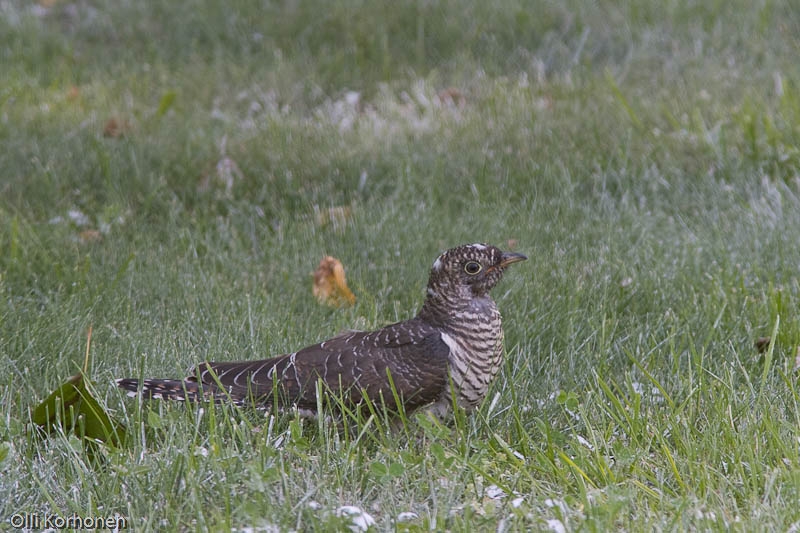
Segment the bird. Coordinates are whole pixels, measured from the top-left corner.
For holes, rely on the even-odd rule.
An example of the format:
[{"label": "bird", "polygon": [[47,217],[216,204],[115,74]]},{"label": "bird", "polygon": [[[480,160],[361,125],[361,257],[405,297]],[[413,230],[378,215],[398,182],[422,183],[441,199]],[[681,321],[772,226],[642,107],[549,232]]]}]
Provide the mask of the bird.
[{"label": "bird", "polygon": [[372,331],[348,331],[295,352],[262,360],[200,363],[183,379],[119,379],[115,382],[132,397],[195,402],[229,403],[266,409],[293,409],[305,416],[318,416],[318,393],[335,395],[340,403],[327,403],[352,410],[368,401],[392,411],[409,413],[424,408],[441,417],[450,412],[454,404],[470,413],[480,404],[501,367],[503,356],[503,332],[500,311],[489,293],[501,280],[507,267],[528,258],[523,254],[502,250],[489,244],[473,243],[448,249],[436,258],[431,268],[424,301],[415,317]]}]

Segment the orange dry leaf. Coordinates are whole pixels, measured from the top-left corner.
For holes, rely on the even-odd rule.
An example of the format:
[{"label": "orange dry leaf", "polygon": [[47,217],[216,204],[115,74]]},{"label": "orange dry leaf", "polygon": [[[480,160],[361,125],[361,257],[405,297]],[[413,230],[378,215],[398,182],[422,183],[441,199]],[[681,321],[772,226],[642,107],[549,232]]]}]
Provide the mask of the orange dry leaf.
[{"label": "orange dry leaf", "polygon": [[113,117],[106,122],[103,131],[103,136],[111,138],[119,138],[125,135],[130,129],[130,123],[126,120]]},{"label": "orange dry leaf", "polygon": [[437,96],[441,105],[448,107],[454,107],[462,109],[466,106],[466,98],[460,90],[454,87],[449,87],[438,92]]},{"label": "orange dry leaf", "polygon": [[313,293],[319,302],[327,305],[334,306],[352,305],[355,301],[355,297],[347,285],[343,265],[339,260],[331,256],[326,256],[321,261],[318,267],[314,273]]},{"label": "orange dry leaf", "polygon": [[80,241],[84,243],[97,242],[101,241],[103,237],[101,232],[97,230],[92,229],[88,229],[79,233],[79,237]]}]

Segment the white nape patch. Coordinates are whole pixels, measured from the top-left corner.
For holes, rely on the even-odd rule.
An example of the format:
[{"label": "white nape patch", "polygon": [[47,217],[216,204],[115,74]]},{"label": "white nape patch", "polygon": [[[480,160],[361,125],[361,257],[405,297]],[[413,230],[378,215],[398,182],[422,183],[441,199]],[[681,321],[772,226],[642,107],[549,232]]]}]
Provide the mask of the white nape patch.
[{"label": "white nape patch", "polygon": [[485,250],[487,248],[486,245],[485,245],[481,243],[474,243],[469,246],[471,247],[482,251]]},{"label": "white nape patch", "polygon": [[346,505],[336,509],[336,515],[350,521],[348,529],[355,532],[368,531],[376,523],[374,518],[369,514],[358,507],[354,506]]},{"label": "white nape patch", "polygon": [[566,529],[564,525],[560,520],[556,519],[547,519],[547,527],[552,531],[559,533],[565,533]]},{"label": "white nape patch", "polygon": [[[456,341],[448,334],[444,332],[440,332],[440,336],[443,342],[447,345],[449,349],[452,355],[460,349]],[[452,357],[450,360],[452,361]]]},{"label": "white nape patch", "polygon": [[435,261],[433,264],[432,268],[437,271],[439,271],[441,268],[442,267],[441,256],[439,256]]}]

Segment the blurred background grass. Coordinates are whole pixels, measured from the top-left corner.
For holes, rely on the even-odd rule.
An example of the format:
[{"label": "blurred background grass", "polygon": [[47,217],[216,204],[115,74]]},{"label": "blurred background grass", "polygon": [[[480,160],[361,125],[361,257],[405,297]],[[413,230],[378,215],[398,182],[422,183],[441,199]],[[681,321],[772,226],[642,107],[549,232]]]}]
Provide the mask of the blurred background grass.
[{"label": "blurred background grass", "polygon": [[[334,509],[351,503],[375,515],[380,529],[549,528],[595,528],[790,528],[799,521],[795,355],[800,338],[795,312],[798,303],[800,122],[800,16],[793,2],[405,2],[309,1],[230,4],[207,2],[5,2],[0,5],[0,221],[0,367],[3,377],[4,512],[121,512],[141,528],[198,529],[266,525],[296,529],[341,527]],[[253,358],[290,351],[349,327],[370,328],[412,316],[420,303],[429,265],[442,249],[474,240],[515,247],[531,259],[510,272],[495,294],[506,319],[508,365],[493,390],[498,400],[448,434],[426,428],[424,444],[384,439],[363,447],[284,416],[269,424],[255,415],[224,411],[223,425],[161,406],[141,410],[111,387],[113,377],[178,374],[198,360]],[[69,438],[31,444],[24,438],[28,409],[79,368],[88,325],[95,325],[92,376],[101,401],[142,435],[98,473],[85,463]],[[310,294],[310,273],[325,253],[342,259],[358,303],[340,312],[319,306]],[[758,357],[752,341],[770,334],[780,316],[774,358]],[[486,496],[491,483],[505,490],[505,499]],[[403,510],[419,516],[403,526],[395,522]],[[138,429],[158,428],[154,442]]]}]

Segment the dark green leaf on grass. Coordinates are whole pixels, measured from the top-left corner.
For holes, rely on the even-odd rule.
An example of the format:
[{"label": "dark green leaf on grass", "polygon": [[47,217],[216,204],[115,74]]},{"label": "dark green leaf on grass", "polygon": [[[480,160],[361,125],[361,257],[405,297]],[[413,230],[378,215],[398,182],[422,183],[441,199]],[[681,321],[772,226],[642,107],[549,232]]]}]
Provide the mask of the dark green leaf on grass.
[{"label": "dark green leaf on grass", "polygon": [[394,478],[398,478],[402,476],[405,472],[405,468],[403,464],[399,462],[391,462],[388,467],[388,475]]},{"label": "dark green leaf on grass", "polygon": [[388,468],[382,462],[376,461],[371,463],[370,468],[370,472],[377,477],[385,477],[388,473]]},{"label": "dark green leaf on grass", "polygon": [[85,379],[81,373],[71,377],[54,391],[32,411],[32,422],[49,434],[59,427],[65,433],[75,431],[78,436],[97,441],[104,442],[118,447],[125,438],[125,429],[122,424],[112,419],[88,390]]},{"label": "dark green leaf on grass", "polygon": [[[88,369],[92,330],[90,325],[87,337],[86,350],[82,372],[71,377],[54,391],[31,412],[31,421],[48,435],[58,428],[65,434],[73,432],[87,444],[101,442],[118,447],[125,439],[126,431],[124,425],[114,420],[108,415],[100,404],[91,394],[87,386],[86,373]],[[86,449],[91,453],[92,447]]]},{"label": "dark green leaf on grass", "polygon": [[162,418],[154,411],[150,410],[147,414],[147,418],[148,426],[154,429],[160,429],[164,426]]},{"label": "dark green leaf on grass", "polygon": [[567,409],[574,411],[579,407],[579,402],[577,394],[574,392],[568,392],[561,390],[558,394],[556,398],[556,402],[560,405],[564,406]]},{"label": "dark green leaf on grass", "polygon": [[[80,398],[75,384],[83,380],[81,375],[76,375],[71,377],[63,384],[49,395],[46,399],[35,408],[32,415],[32,421],[37,425],[49,432],[57,426],[59,422],[69,410],[73,406],[80,402]],[[68,427],[72,429],[72,424]]]}]

